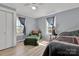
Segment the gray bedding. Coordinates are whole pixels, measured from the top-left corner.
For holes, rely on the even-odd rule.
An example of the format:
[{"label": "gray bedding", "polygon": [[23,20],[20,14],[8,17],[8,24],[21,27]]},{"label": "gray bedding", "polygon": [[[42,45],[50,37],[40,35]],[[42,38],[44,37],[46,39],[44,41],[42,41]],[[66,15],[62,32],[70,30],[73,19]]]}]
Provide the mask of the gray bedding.
[{"label": "gray bedding", "polygon": [[79,45],[69,43],[58,41],[54,41],[50,43],[46,48],[44,52],[43,56],[79,56]]},{"label": "gray bedding", "polygon": [[56,39],[51,42],[50,43],[46,48],[43,54],[43,56],[79,56],[79,30],[75,30],[77,31],[64,32],[60,33],[57,37],[58,38],[54,38]]}]

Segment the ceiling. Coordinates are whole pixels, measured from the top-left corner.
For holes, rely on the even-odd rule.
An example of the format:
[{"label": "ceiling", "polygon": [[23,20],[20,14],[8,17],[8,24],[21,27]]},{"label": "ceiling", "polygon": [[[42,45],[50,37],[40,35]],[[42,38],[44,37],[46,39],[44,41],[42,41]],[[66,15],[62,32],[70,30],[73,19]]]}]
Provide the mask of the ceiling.
[{"label": "ceiling", "polygon": [[[39,18],[40,17],[49,15],[55,13],[59,12],[70,9],[79,7],[79,4],[77,3],[2,3],[5,5],[16,9],[17,14],[18,14],[31,17],[35,18]],[[32,10],[32,6],[36,6],[38,8],[36,10]]]}]

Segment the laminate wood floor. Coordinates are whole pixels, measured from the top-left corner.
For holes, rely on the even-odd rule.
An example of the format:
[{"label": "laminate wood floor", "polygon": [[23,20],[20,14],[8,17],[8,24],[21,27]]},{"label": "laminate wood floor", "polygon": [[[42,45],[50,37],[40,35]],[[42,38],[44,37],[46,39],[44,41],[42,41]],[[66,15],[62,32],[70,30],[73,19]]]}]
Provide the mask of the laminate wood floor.
[{"label": "laminate wood floor", "polygon": [[39,46],[35,46],[29,45],[24,46],[23,42],[19,42],[16,46],[17,47],[10,48],[3,50],[0,51],[0,56],[42,56],[43,53],[48,43],[45,41],[40,41],[40,42]]}]

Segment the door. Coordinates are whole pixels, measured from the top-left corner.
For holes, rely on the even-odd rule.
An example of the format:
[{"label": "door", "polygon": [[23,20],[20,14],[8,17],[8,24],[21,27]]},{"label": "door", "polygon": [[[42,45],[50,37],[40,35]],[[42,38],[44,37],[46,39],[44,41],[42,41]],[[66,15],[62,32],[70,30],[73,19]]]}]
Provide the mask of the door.
[{"label": "door", "polygon": [[5,39],[6,31],[5,24],[6,26],[5,19],[5,12],[1,11],[0,12],[0,50],[5,49]]},{"label": "door", "polygon": [[12,26],[13,28],[12,23],[13,25],[12,18],[12,13],[8,13],[7,11],[6,16],[6,21],[7,19],[6,24],[7,22],[6,27],[6,33],[7,31],[6,38],[6,48],[12,47],[13,43],[13,37],[12,39],[13,34],[12,36],[13,32]]}]

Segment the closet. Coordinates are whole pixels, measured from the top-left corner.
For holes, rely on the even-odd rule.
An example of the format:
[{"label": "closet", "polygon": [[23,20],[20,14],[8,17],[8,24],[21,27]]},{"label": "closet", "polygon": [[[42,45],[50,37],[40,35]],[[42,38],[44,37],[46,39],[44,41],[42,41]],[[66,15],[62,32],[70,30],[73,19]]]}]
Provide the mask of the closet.
[{"label": "closet", "polygon": [[16,30],[15,27],[15,12],[12,10],[10,10],[4,7],[1,7],[0,10],[0,50],[5,49],[7,48],[16,46],[16,40],[15,33],[16,35],[15,30]]}]

